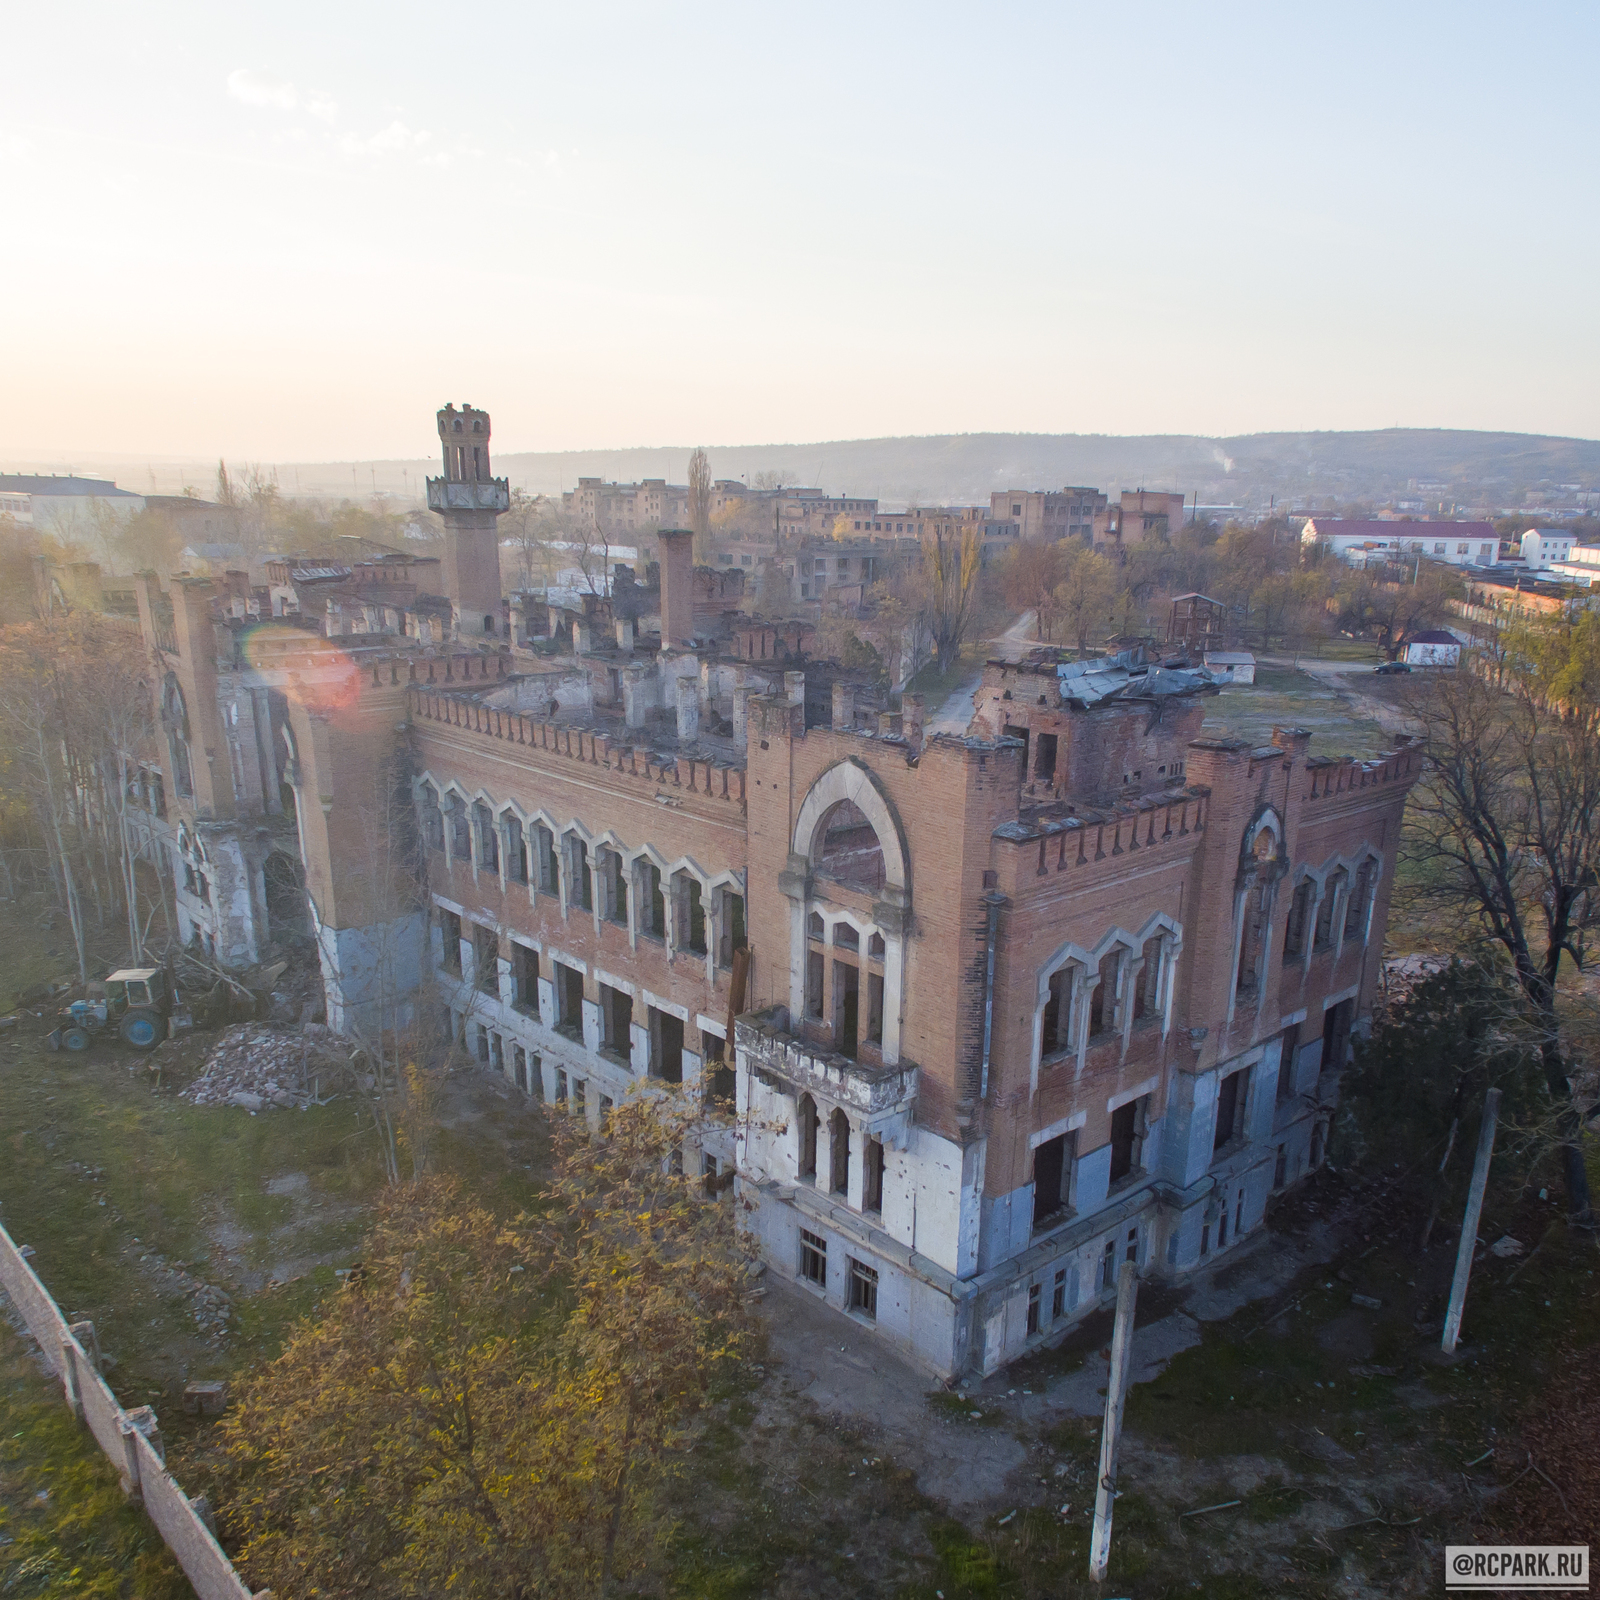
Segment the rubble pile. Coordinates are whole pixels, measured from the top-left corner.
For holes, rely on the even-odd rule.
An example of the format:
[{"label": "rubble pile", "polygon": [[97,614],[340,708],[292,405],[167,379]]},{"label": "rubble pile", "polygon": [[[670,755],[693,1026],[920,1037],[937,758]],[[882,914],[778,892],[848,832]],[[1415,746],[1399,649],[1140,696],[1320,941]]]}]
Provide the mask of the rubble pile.
[{"label": "rubble pile", "polygon": [[181,1261],[170,1261],[157,1250],[141,1248],[136,1259],[162,1293],[185,1296],[190,1302],[197,1331],[215,1347],[226,1337],[233,1313],[232,1298],[224,1291],[189,1272]]},{"label": "rubble pile", "polygon": [[180,1093],[198,1105],[235,1105],[254,1112],[272,1106],[303,1108],[318,1098],[319,1080],[328,1080],[335,1066],[329,1030],[314,1024],[293,1032],[275,1030],[260,1023],[242,1023],[224,1029],[210,1052],[199,1075]]}]

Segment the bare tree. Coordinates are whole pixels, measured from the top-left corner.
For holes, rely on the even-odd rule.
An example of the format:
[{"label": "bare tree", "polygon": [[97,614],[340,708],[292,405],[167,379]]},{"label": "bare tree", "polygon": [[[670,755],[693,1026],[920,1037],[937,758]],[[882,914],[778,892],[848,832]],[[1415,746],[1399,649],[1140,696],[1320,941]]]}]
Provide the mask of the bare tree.
[{"label": "bare tree", "polygon": [[698,448],[690,455],[688,467],[688,516],[695,539],[697,560],[709,554],[706,547],[710,534],[712,481],[708,456],[704,449]]},{"label": "bare tree", "polygon": [[1581,1116],[1573,1100],[1565,1040],[1567,1002],[1561,982],[1564,960],[1582,973],[1593,928],[1600,924],[1600,731],[1592,714],[1565,714],[1548,708],[1536,680],[1510,678],[1506,693],[1471,672],[1435,680],[1412,697],[1409,709],[1425,726],[1425,777],[1410,799],[1406,848],[1414,882],[1412,897],[1456,917],[1506,961],[1537,1035],[1546,1088],[1555,1112],[1570,1217],[1583,1226],[1593,1225],[1591,1198],[1581,1147]]}]

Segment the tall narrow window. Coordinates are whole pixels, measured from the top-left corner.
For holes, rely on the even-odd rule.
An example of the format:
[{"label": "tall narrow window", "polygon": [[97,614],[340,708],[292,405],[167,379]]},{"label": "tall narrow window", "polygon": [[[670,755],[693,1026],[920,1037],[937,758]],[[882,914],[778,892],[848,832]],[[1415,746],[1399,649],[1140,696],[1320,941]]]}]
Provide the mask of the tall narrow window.
[{"label": "tall narrow window", "polygon": [[482,802],[476,802],[473,807],[473,817],[478,847],[477,863],[484,871],[499,872],[498,836],[491,809]]},{"label": "tall narrow window", "polygon": [[527,854],[525,839],[520,819],[514,813],[506,812],[502,819],[505,838],[505,871],[508,881],[525,884],[528,880]]},{"label": "tall narrow window", "polygon": [[1159,1016],[1161,985],[1163,974],[1164,940],[1158,935],[1146,941],[1142,948],[1142,964],[1134,997],[1134,1023]]},{"label": "tall narrow window", "polygon": [[1280,1053],[1275,1100],[1280,1104],[1292,1097],[1294,1092],[1295,1058],[1299,1045],[1300,1024],[1294,1024],[1283,1032],[1280,1041]]},{"label": "tall narrow window", "polygon": [[1034,1151],[1033,1170],[1034,1191],[1033,1224],[1035,1229],[1051,1225],[1055,1219],[1071,1209],[1076,1147],[1076,1132],[1070,1132],[1041,1143]]},{"label": "tall narrow window", "polygon": [[454,861],[468,864],[472,859],[471,828],[467,809],[460,797],[453,794],[448,798],[447,807],[451,832],[451,850]]},{"label": "tall narrow window", "polygon": [[1331,948],[1335,941],[1336,915],[1341,916],[1341,928],[1343,908],[1340,903],[1347,880],[1347,874],[1341,869],[1329,876],[1324,888],[1323,898],[1318,910],[1313,949],[1320,952]]},{"label": "tall narrow window", "polygon": [[1214,1137],[1214,1151],[1219,1151],[1241,1132],[1246,1096],[1249,1069],[1245,1068],[1227,1075],[1222,1079],[1218,1089],[1217,1116]]},{"label": "tall narrow window", "polygon": [[1305,933],[1310,914],[1311,901],[1315,886],[1313,881],[1307,877],[1296,886],[1291,902],[1285,928],[1284,955],[1291,956],[1303,954],[1305,947]]},{"label": "tall narrow window", "polygon": [[580,835],[570,833],[566,838],[569,893],[569,905],[585,911],[593,911],[593,887],[592,872],[587,849]]},{"label": "tall narrow window", "polygon": [[1114,1183],[1134,1172],[1139,1167],[1145,1130],[1146,1098],[1142,1097],[1119,1107],[1111,1116],[1111,1151],[1110,1180]]},{"label": "tall narrow window", "polygon": [[1057,735],[1048,733],[1039,733],[1036,740],[1036,755],[1034,775],[1037,780],[1048,783],[1053,781],[1055,773],[1057,752]]},{"label": "tall narrow window", "polygon": [[808,1094],[803,1094],[799,1100],[797,1110],[799,1141],[798,1171],[801,1178],[815,1181],[817,1174],[819,1115],[813,1098]]},{"label": "tall narrow window", "polygon": [[606,849],[598,853],[601,872],[602,914],[605,919],[625,927],[628,920],[627,884],[621,854],[612,849]]},{"label": "tall narrow window", "polygon": [[1349,896],[1343,924],[1343,938],[1347,940],[1362,937],[1364,933],[1374,880],[1376,875],[1374,862],[1369,859],[1361,864],[1356,875],[1354,892]]},{"label": "tall narrow window", "polygon": [[421,811],[425,844],[429,851],[442,853],[445,847],[444,818],[437,791],[430,785],[425,785],[422,790]]},{"label": "tall narrow window", "polygon": [[803,1229],[800,1232],[801,1249],[800,1274],[803,1280],[824,1288],[827,1281],[827,1243],[824,1237]]},{"label": "tall narrow window", "polygon": [[558,1030],[575,1039],[581,1037],[582,1027],[583,976],[578,970],[556,961],[553,968],[556,993]]},{"label": "tall narrow window", "polygon": [[554,838],[550,830],[542,825],[536,824],[531,832],[535,863],[537,888],[542,892],[554,895],[559,894]]},{"label": "tall narrow window", "polygon": [[472,937],[474,954],[474,981],[478,990],[489,995],[496,995],[498,991],[498,937],[494,930],[474,924]]},{"label": "tall narrow window", "polygon": [[461,956],[462,922],[458,913],[440,909],[439,916],[442,945],[441,960],[444,971],[458,977],[461,973]]},{"label": "tall narrow window", "polygon": [[745,916],[745,902],[743,896],[729,890],[722,890],[721,923],[719,942],[719,965],[731,968],[734,952],[746,945],[747,940]]},{"label": "tall narrow window", "polygon": [[876,1320],[879,1275],[877,1271],[852,1257],[849,1262],[850,1273],[849,1290],[849,1308],[872,1320]]},{"label": "tall narrow window", "polygon": [[1041,1057],[1046,1060],[1071,1049],[1072,997],[1073,969],[1064,967],[1051,974],[1047,986],[1047,997],[1042,1019],[1041,1038]]},{"label": "tall narrow window", "polygon": [[883,1189],[885,1154],[882,1142],[874,1138],[867,1138],[864,1145],[862,1210],[871,1213],[881,1213],[883,1204]]},{"label": "tall narrow window", "polygon": [[824,994],[825,957],[820,950],[813,949],[808,952],[806,988],[806,1015],[819,1021],[823,1016]]},{"label": "tall narrow window", "polygon": [[630,1052],[630,1030],[632,1018],[632,997],[624,991],[605,984],[600,984],[600,1002],[603,1046],[614,1054],[626,1058]]},{"label": "tall narrow window", "polygon": [[644,859],[639,865],[637,875],[640,897],[639,903],[640,913],[639,932],[647,937],[664,941],[666,934],[666,908],[660,871],[654,863]]},{"label": "tall narrow window", "polygon": [[830,1117],[830,1188],[833,1193],[844,1195],[848,1193],[848,1184],[851,1138],[848,1118],[842,1110],[836,1109]]},{"label": "tall narrow window", "polygon": [[650,1037],[650,1075],[668,1083],[680,1084],[683,1078],[684,1023],[681,1018],[651,1006],[647,1012]]},{"label": "tall narrow window", "polygon": [[703,957],[706,953],[706,919],[700,882],[690,874],[679,873],[675,882],[676,891],[674,940],[676,947]]},{"label": "tall narrow window", "polygon": [[1115,1015],[1115,989],[1118,972],[1119,955],[1115,951],[1102,960],[1099,970],[1099,980],[1091,992],[1089,1004],[1089,1038],[1093,1041],[1113,1030]]}]

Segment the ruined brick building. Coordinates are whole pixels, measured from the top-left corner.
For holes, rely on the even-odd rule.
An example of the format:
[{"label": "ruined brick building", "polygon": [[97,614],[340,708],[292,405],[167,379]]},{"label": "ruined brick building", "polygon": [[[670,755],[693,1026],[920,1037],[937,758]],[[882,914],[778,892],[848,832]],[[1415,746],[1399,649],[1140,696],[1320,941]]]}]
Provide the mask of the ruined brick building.
[{"label": "ruined brick building", "polygon": [[163,785],[178,870],[206,871],[206,892],[186,897],[187,927],[226,954],[260,947],[276,917],[268,864],[291,848],[302,866],[334,1023],[356,1032],[397,1025],[426,1008],[470,1051],[525,1092],[603,1126],[606,1109],[643,1084],[670,1084],[705,1103],[704,1135],[685,1156],[713,1194],[737,1193],[768,1264],[938,1374],[992,1368],[1056,1334],[1108,1294],[1123,1258],[1153,1276],[1188,1273],[1260,1228],[1268,1200],[1320,1164],[1348,1038],[1367,1018],[1377,977],[1403,804],[1420,762],[1404,744],[1377,760],[1319,759],[1293,727],[1260,748],[1200,736],[1212,684],[1206,673],[1125,656],[1083,664],[1036,659],[987,667],[965,735],[927,734],[915,695],[894,710],[836,668],[804,658],[804,628],[714,605],[683,533],[661,533],[655,611],[610,614],[599,600],[572,620],[564,654],[481,632],[501,611],[488,566],[495,506],[486,415],[440,412],[447,473],[436,499],[452,517],[443,572],[457,638],[442,650],[390,632],[333,640],[289,620],[233,618],[212,586],[141,589],[141,613],[164,687]]}]

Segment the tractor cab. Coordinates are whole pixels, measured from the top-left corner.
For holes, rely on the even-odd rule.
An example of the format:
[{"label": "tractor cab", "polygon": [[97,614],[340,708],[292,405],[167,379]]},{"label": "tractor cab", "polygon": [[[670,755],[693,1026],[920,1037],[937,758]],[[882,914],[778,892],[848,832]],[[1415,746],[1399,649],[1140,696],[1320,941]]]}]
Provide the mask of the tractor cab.
[{"label": "tractor cab", "polygon": [[59,1014],[58,1025],[47,1038],[51,1048],[77,1052],[87,1050],[95,1034],[114,1027],[125,1045],[140,1052],[151,1050],[167,1036],[168,1021],[172,1008],[171,991],[165,969],[158,967],[115,970],[98,989],[103,989],[103,995],[74,1002]]}]

